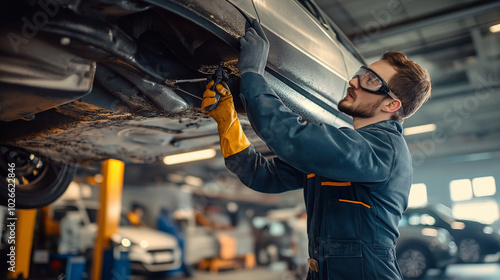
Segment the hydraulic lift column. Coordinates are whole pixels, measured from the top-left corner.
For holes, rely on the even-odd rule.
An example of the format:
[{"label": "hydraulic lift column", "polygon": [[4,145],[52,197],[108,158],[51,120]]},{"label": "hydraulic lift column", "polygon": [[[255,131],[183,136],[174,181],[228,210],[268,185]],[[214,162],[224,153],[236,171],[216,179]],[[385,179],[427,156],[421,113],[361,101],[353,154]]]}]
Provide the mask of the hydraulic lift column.
[{"label": "hydraulic lift column", "polygon": [[112,235],[117,232],[120,220],[121,213],[122,195],[124,168],[124,163],[117,160],[111,159],[103,162],[102,170],[103,182],[101,185],[99,214],[98,219],[98,232],[97,232],[92,269],[92,280],[100,280],[101,278],[103,266],[103,256],[104,250],[110,248],[111,243],[110,240]]},{"label": "hydraulic lift column", "polygon": [[17,219],[15,222],[16,226],[15,231],[15,272],[9,271],[7,277],[7,278],[12,279],[19,279],[20,276],[23,279],[27,279],[29,275],[31,256],[32,246],[37,210],[35,209],[21,209],[17,211]]}]

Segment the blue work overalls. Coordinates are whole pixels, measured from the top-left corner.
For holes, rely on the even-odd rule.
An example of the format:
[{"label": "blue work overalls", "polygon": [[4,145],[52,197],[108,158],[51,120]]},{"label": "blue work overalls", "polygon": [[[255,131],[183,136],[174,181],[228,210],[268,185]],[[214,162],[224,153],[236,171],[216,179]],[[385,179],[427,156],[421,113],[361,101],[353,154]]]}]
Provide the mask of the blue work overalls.
[{"label": "blue work overalls", "polygon": [[227,168],[235,173],[245,185],[259,192],[276,193],[303,188],[307,213],[310,265],[308,279],[351,279],[355,280],[372,279],[402,279],[395,257],[395,242],[399,234],[397,227],[402,214],[406,208],[412,177],[411,157],[402,135],[402,125],[396,121],[384,121],[366,126],[356,130],[306,122],[286,108],[262,76],[255,73],[244,73],[241,82],[241,96],[253,128],[278,157],[266,159],[250,146],[244,150],[225,159]]}]

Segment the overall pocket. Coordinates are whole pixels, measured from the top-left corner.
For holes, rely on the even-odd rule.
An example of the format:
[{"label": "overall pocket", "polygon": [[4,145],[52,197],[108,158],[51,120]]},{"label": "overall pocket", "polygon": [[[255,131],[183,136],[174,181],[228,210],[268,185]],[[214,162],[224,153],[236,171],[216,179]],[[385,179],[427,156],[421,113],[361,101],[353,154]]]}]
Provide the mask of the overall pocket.
[{"label": "overall pocket", "polygon": [[361,207],[366,207],[359,204],[344,201],[337,199],[329,200],[326,214],[326,218],[324,222],[324,235],[327,240],[350,239],[359,239],[362,235],[362,229],[360,219]]},{"label": "overall pocket", "polygon": [[362,253],[362,245],[360,241],[337,241],[333,242],[329,242],[324,246],[328,279],[349,279],[364,280],[364,271]]}]

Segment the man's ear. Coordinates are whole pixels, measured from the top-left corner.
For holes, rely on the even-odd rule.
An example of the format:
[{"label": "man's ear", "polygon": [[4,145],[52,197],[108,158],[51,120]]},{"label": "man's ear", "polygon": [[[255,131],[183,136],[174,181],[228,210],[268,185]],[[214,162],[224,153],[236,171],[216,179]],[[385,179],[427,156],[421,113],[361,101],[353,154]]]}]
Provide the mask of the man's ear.
[{"label": "man's ear", "polygon": [[398,99],[390,99],[390,101],[386,103],[384,107],[382,109],[383,112],[390,113],[396,112],[397,110],[401,108],[402,104],[402,102]]}]

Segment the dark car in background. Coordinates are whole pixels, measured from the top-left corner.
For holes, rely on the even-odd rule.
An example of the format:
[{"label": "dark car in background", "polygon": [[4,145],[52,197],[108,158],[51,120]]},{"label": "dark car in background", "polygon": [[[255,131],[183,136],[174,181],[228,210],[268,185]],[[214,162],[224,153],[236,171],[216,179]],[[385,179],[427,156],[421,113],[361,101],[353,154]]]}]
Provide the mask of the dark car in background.
[{"label": "dark car in background", "polygon": [[450,264],[455,263],[457,254],[457,247],[450,233],[445,229],[428,226],[414,225],[405,225],[404,221],[399,227],[400,236],[397,240],[396,249],[397,260],[402,273],[405,279],[419,279],[423,277],[429,269],[435,268],[443,270]]},{"label": "dark car in background", "polygon": [[403,215],[403,220],[410,225],[423,225],[439,227],[448,230],[453,237],[458,247],[458,260],[464,263],[475,263],[483,261],[486,255],[496,255],[500,254],[500,231],[495,229],[490,225],[468,220],[456,219],[451,215],[451,210],[445,206],[439,204],[417,208],[409,208]]},{"label": "dark car in background", "polygon": [[[119,1],[97,0],[37,1],[24,0],[0,2],[0,193],[1,203],[6,204],[10,185],[6,183],[10,173],[8,163],[15,163],[16,208],[35,208],[49,204],[62,194],[73,177],[76,165],[95,163],[110,158],[136,163],[157,162],[167,155],[218,146],[216,124],[199,110],[207,79],[221,65],[228,74],[227,83],[235,96],[239,96],[240,76],[237,69],[240,39],[253,18],[259,19],[270,42],[270,51],[265,75],[270,85],[290,108],[307,120],[341,126],[349,125],[349,117],[340,113],[336,105],[345,93],[350,77],[364,62],[349,40],[312,0],[266,1],[238,0],[125,0]],[[249,126],[241,101],[234,98],[245,131],[260,152],[270,153]],[[195,79],[199,82],[180,82]]]}]

